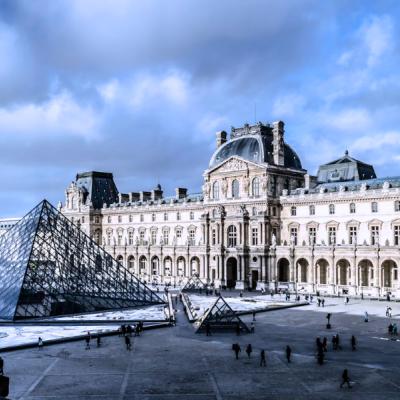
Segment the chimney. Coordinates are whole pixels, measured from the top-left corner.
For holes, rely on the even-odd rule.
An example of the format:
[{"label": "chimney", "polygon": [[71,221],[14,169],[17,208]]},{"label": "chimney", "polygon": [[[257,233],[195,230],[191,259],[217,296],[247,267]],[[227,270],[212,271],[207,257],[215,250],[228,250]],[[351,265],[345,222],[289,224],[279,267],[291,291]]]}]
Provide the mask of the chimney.
[{"label": "chimney", "polygon": [[220,131],[216,133],[216,140],[217,148],[218,148],[224,144],[227,140],[227,133],[224,131]]},{"label": "chimney", "polygon": [[151,196],[153,201],[155,201],[163,198],[163,191],[160,184],[158,184],[155,189],[152,190],[152,194]]},{"label": "chimney", "polygon": [[284,139],[283,141],[284,133],[284,122],[282,121],[278,121],[273,123],[273,127],[272,131],[273,135],[273,154],[274,164],[277,165],[284,165]]},{"label": "chimney", "polygon": [[176,188],[175,191],[176,195],[176,199],[181,199],[187,197],[187,188]]}]

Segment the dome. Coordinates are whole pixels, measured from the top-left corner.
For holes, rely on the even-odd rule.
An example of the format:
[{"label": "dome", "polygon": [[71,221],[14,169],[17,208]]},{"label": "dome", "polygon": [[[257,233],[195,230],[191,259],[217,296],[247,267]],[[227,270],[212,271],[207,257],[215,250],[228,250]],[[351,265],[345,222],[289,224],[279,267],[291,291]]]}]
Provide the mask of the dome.
[{"label": "dome", "polygon": [[[249,161],[257,163],[265,163],[274,164],[273,155],[272,136],[251,135],[247,135],[229,141],[217,149],[210,161],[209,168],[213,168],[233,156],[237,156]],[[284,167],[296,169],[303,169],[299,158],[289,145],[284,144]]]}]

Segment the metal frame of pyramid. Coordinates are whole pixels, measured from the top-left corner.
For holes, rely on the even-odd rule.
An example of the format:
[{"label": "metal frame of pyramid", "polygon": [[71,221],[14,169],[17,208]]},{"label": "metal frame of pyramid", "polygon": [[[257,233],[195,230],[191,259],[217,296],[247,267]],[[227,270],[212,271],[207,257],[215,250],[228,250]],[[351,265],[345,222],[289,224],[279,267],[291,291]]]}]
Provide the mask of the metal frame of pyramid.
[{"label": "metal frame of pyramid", "polygon": [[189,279],[182,289],[181,291],[184,292],[194,292],[201,291],[207,289],[207,285],[199,278],[198,274],[193,274]]},{"label": "metal frame of pyramid", "polygon": [[210,328],[214,330],[217,329],[237,329],[237,325],[239,324],[240,330],[244,331],[248,333],[251,332],[247,325],[243,322],[237,314],[229,305],[221,295],[220,295],[214,303],[195,324],[198,325],[196,332],[197,333],[205,332],[207,324],[210,324]]},{"label": "metal frame of pyramid", "polygon": [[43,200],[8,231],[0,237],[0,318],[8,320],[35,318],[122,309],[165,303],[159,296],[135,277],[132,273],[105,251],[79,228],[70,221],[47,201]]}]

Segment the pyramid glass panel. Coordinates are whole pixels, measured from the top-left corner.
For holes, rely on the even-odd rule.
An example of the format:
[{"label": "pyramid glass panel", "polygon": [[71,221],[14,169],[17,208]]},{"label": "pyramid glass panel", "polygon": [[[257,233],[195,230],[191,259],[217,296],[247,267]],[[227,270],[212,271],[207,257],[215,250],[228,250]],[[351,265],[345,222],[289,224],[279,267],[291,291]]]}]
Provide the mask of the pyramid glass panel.
[{"label": "pyramid glass panel", "polygon": [[201,291],[207,289],[207,285],[201,280],[197,274],[194,274],[187,282],[181,291],[184,292],[203,292]]},{"label": "pyramid glass panel", "polygon": [[127,308],[164,303],[162,299],[139,280],[50,204],[45,200],[0,238],[0,319],[11,319],[33,318]]},{"label": "pyramid glass panel", "polygon": [[195,333],[199,333],[205,331],[208,324],[212,328],[223,329],[236,328],[239,326],[240,331],[251,332],[247,325],[243,322],[237,314],[229,305],[221,295],[215,302],[204,314],[196,323],[198,327]]}]

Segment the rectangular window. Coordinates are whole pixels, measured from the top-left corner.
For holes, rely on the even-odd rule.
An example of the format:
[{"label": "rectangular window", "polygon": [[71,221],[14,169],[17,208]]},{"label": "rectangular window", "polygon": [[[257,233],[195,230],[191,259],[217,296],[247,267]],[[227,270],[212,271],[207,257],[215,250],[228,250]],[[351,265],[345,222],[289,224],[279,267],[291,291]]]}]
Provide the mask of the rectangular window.
[{"label": "rectangular window", "polygon": [[399,245],[400,243],[400,227],[399,225],[395,225],[397,226],[394,226],[394,245]]},{"label": "rectangular window", "polygon": [[129,231],[128,236],[128,241],[129,245],[133,245],[134,241],[133,236],[134,238],[134,234],[133,231]]},{"label": "rectangular window", "polygon": [[379,226],[371,226],[371,245],[375,245],[379,243]]},{"label": "rectangular window", "polygon": [[179,228],[176,232],[176,236],[177,238],[181,238],[182,234],[182,232]]},{"label": "rectangular window", "polygon": [[316,227],[310,227],[309,230],[309,243],[310,245],[314,245],[316,242]]},{"label": "rectangular window", "polygon": [[154,229],[151,233],[151,239],[152,245],[155,245],[156,243],[157,237],[157,233]]},{"label": "rectangular window", "polygon": [[145,240],[144,241],[145,237],[145,231],[140,231],[139,236],[140,244],[143,245]]},{"label": "rectangular window", "polygon": [[314,205],[310,205],[309,208],[309,215],[315,215],[315,207]]},{"label": "rectangular window", "polygon": [[372,202],[371,205],[371,212],[373,213],[377,213],[378,211],[378,203],[376,202]]},{"label": "rectangular window", "polygon": [[195,245],[195,231],[194,229],[190,229],[189,232],[189,245]]},{"label": "rectangular window", "polygon": [[291,236],[290,239],[292,244],[297,245],[297,228],[291,228],[290,231]]},{"label": "rectangular window", "polygon": [[216,229],[212,229],[212,245],[216,245]]},{"label": "rectangular window", "polygon": [[164,245],[168,245],[169,243],[169,232],[168,230],[164,230],[163,233],[163,239]]},{"label": "rectangular window", "polygon": [[296,211],[297,211],[295,206],[292,206],[291,209],[291,216],[296,216]]},{"label": "rectangular window", "polygon": [[356,244],[357,242],[357,228],[356,226],[353,226],[349,227],[349,244],[352,245]]},{"label": "rectangular window", "polygon": [[122,245],[122,232],[118,232],[118,245]]},{"label": "rectangular window", "polygon": [[328,230],[328,243],[329,245],[333,245],[336,244],[336,227],[329,227]]},{"label": "rectangular window", "polygon": [[258,244],[258,228],[254,227],[252,229],[252,244],[253,246],[257,246]]}]

